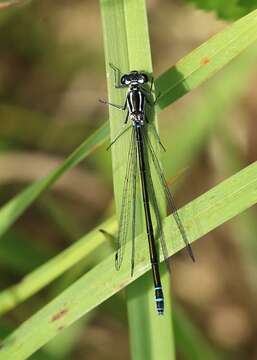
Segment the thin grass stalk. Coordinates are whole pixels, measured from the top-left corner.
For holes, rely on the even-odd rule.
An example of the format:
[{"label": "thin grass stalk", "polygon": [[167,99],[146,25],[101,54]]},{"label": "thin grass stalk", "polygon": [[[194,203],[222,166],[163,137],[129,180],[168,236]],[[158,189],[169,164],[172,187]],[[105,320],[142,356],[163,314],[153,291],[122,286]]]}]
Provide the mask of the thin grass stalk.
[{"label": "thin grass stalk", "polygon": [[[105,48],[107,77],[108,83],[109,101],[119,104],[124,104],[124,92],[114,89],[113,76],[109,63],[115,64],[123,73],[136,69],[152,74],[152,67],[145,2],[145,0],[115,1],[105,1],[101,2]],[[131,353],[134,360],[169,358],[175,360],[174,342],[171,309],[169,302],[169,281],[165,268],[162,268],[162,279],[166,302],[165,315],[162,319],[156,314],[152,281],[152,273],[148,273],[128,287],[126,291],[130,335]],[[112,157],[115,199],[118,215],[120,210],[123,186],[128,155],[128,142],[129,136],[122,136],[112,148]],[[110,121],[111,137],[114,138],[121,128],[124,115],[115,109],[110,108]],[[141,216],[137,216],[137,224],[136,233],[138,234],[145,230],[144,219],[141,210]],[[158,198],[163,210],[165,206],[164,199]],[[137,208],[142,208],[142,202],[138,203]],[[128,252],[124,256],[131,256]],[[159,335],[165,333],[165,337]]]}]

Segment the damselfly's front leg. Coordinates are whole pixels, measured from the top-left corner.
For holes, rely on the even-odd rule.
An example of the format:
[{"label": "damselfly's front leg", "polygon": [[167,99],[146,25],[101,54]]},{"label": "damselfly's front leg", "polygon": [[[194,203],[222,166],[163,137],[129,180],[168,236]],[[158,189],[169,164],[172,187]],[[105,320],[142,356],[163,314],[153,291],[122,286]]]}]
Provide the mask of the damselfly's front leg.
[{"label": "damselfly's front leg", "polygon": [[114,65],[111,63],[109,63],[109,67],[110,66],[114,73],[115,84],[115,88],[117,88],[117,89],[126,87],[126,85],[121,84],[120,81],[121,77],[121,73],[119,69],[120,68],[118,68]]},{"label": "damselfly's front leg", "polygon": [[162,94],[160,91],[157,96],[156,96],[154,101],[154,105],[156,105],[157,101],[158,101]]},{"label": "damselfly's front leg", "polygon": [[149,98],[149,96],[153,94],[154,92],[155,94],[155,90],[153,90],[154,79],[152,76],[151,79],[150,90],[149,90],[142,86],[141,89],[144,93],[146,96],[146,102],[151,106],[155,106],[157,102],[161,95],[160,91],[156,97],[155,95],[155,99],[154,101],[150,101]]}]

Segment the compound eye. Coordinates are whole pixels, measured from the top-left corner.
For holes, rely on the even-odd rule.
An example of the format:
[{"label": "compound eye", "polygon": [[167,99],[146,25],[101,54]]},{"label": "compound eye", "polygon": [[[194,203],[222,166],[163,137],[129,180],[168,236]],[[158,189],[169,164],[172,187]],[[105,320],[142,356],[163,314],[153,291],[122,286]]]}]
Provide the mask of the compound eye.
[{"label": "compound eye", "polygon": [[140,77],[138,80],[139,83],[142,84],[145,82],[143,77]]},{"label": "compound eye", "polygon": [[143,83],[147,83],[149,81],[148,76],[144,73],[141,74],[141,75],[143,79]]},{"label": "compound eye", "polygon": [[125,85],[126,83],[126,75],[124,75],[122,76],[120,81],[122,85]]},{"label": "compound eye", "polygon": [[121,84],[124,85],[129,85],[130,84],[130,80],[128,75],[123,75],[121,78]]}]

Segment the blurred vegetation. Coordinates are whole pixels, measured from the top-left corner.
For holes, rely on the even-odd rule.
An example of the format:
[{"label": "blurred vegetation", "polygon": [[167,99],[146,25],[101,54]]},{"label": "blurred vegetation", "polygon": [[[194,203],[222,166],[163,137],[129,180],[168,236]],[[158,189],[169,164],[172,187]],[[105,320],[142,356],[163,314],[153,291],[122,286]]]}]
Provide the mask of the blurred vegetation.
[{"label": "blurred vegetation", "polygon": [[228,20],[234,20],[239,18],[256,9],[257,5],[255,0],[230,0],[225,3],[220,0],[185,0],[185,2],[192,3],[198,8],[208,11],[214,11],[221,18]]},{"label": "blurred vegetation", "polygon": [[[97,2],[77,0],[31,1],[23,6],[0,9],[0,206],[4,204],[27,185],[47,174],[75,148],[106,120],[107,114],[96,99],[106,96],[106,87],[100,14]],[[256,208],[251,210],[197,242],[194,246],[198,261],[194,268],[183,254],[173,256],[172,285],[175,299],[181,306],[176,308],[175,335],[178,340],[179,359],[202,359],[216,352],[228,359],[253,359],[257,358],[256,335],[256,264],[257,260],[256,237]],[[160,131],[168,150],[164,158],[164,167],[174,174],[181,171],[175,164],[182,163],[187,169],[175,184],[178,205],[187,202],[252,162],[256,160],[256,79],[256,48],[252,48],[228,66],[202,87],[185,97],[161,114]],[[0,242],[0,290],[4,289],[20,281],[22,277],[61,251],[113,213],[110,154],[102,147],[68,175],[65,184],[59,182],[29,208]],[[30,359],[117,359],[129,357],[124,298],[120,295],[112,298],[60,335]],[[170,1],[152,0],[149,4],[149,18],[154,64],[154,73],[158,74],[227,25],[212,14],[196,11],[192,6]],[[82,261],[44,290],[2,317],[0,324],[0,337],[3,338],[21,323],[80,276],[88,266],[92,266],[107,253],[105,248],[86,264]],[[237,3],[234,8],[215,7],[216,12],[224,18],[233,19],[255,7],[250,1]],[[192,136],[195,128],[195,147],[184,155],[179,151],[183,137]],[[187,350],[192,344],[199,350],[194,356]],[[205,2],[205,10],[215,9]],[[175,133],[172,143],[168,136]]]}]

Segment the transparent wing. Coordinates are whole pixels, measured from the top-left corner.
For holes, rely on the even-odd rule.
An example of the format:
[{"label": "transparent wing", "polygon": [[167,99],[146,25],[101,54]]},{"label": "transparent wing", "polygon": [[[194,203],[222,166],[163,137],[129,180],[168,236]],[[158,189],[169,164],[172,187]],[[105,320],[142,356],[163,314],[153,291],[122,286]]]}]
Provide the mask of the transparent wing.
[{"label": "transparent wing", "polygon": [[136,194],[137,160],[137,149],[136,149],[134,129],[132,128],[130,143],[129,148],[128,159],[124,182],[122,194],[122,198],[120,214],[116,248],[115,261],[115,265],[117,270],[119,270],[123,259],[126,244],[128,235],[128,230],[131,224],[132,228],[131,232],[132,238],[132,256],[131,263],[132,267],[131,272],[133,271],[134,265],[135,243],[135,230]]},{"label": "transparent wing", "polygon": [[[195,261],[195,258],[193,254],[192,249],[189,243],[184,227],[180,218],[172,195],[167,185],[162,169],[156,154],[150,141],[146,133],[144,131],[144,140],[149,150],[150,155],[156,171],[158,175],[159,180],[166,198],[169,206],[170,206],[173,215],[181,235],[184,242],[187,248],[188,253],[192,260]],[[165,258],[165,253],[164,256]]]}]

